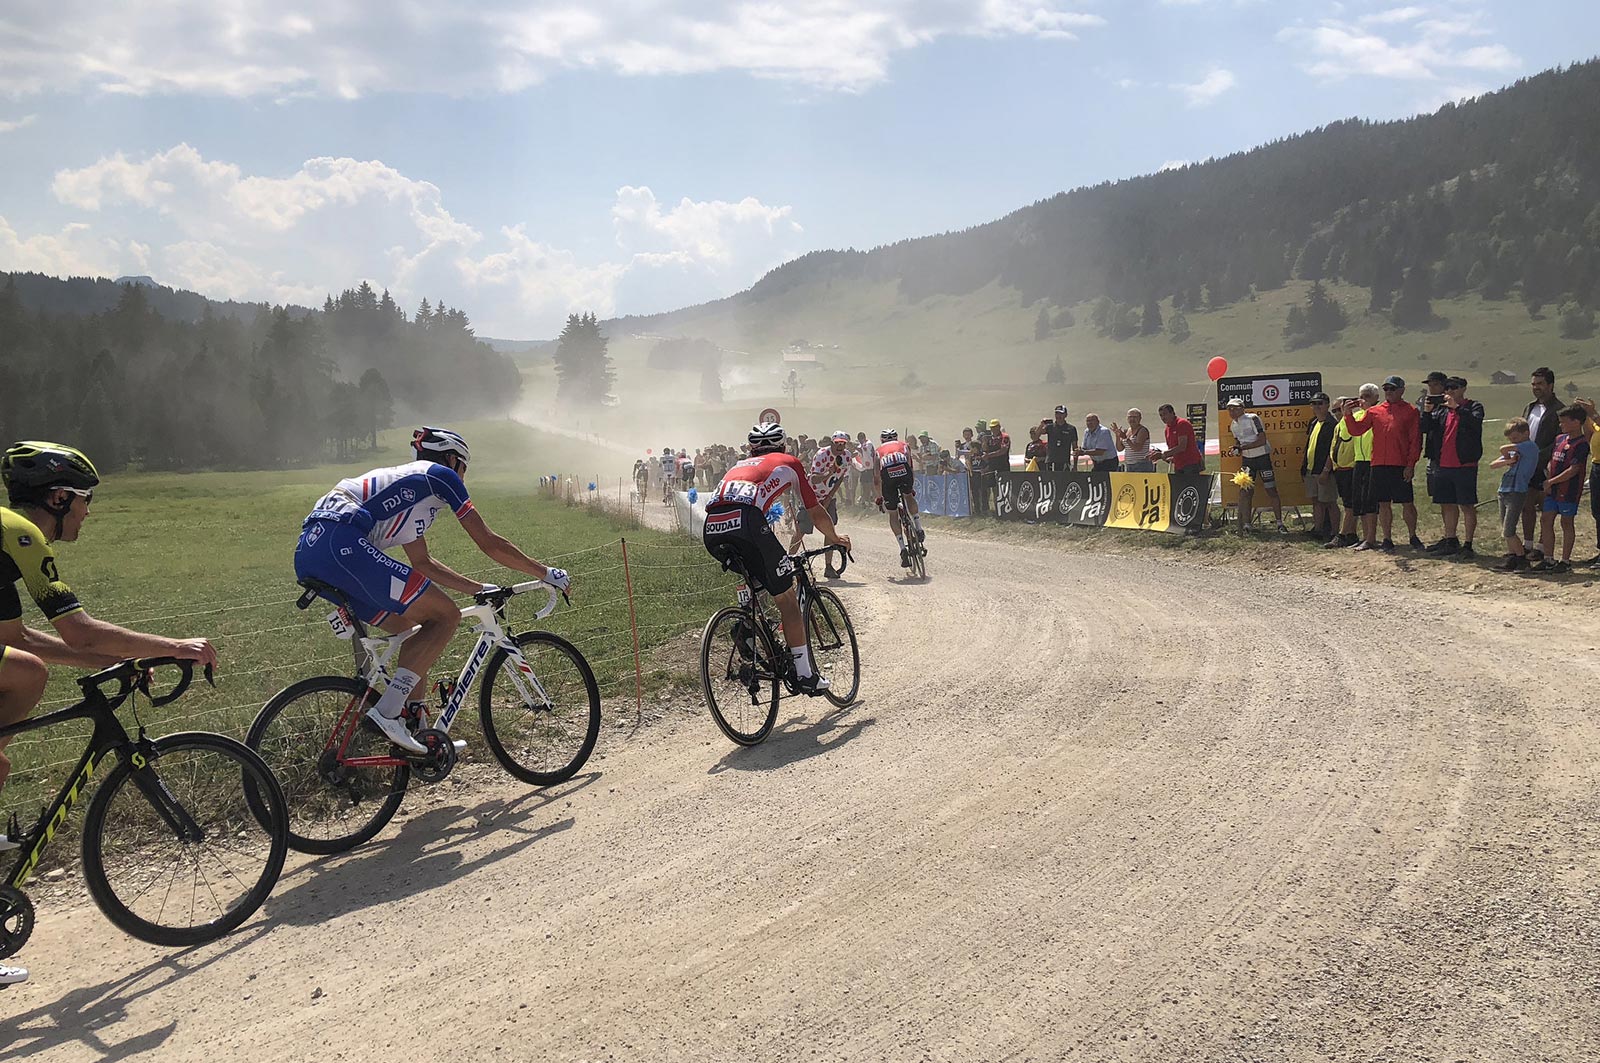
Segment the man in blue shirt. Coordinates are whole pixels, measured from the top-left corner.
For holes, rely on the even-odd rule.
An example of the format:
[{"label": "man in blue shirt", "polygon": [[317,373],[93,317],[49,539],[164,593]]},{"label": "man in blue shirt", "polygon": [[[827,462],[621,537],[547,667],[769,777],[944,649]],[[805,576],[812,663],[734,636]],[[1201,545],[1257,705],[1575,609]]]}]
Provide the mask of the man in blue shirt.
[{"label": "man in blue shirt", "polygon": [[[459,574],[430,555],[424,536],[439,511],[449,509],[471,539],[491,560],[566,590],[571,582],[566,572],[545,566],[490,529],[473,506],[463,482],[471,455],[464,439],[453,431],[423,426],[412,435],[417,461],[342,480],[317,502],[304,522],[293,560],[297,578],[318,580],[342,590],[365,622],[394,633],[416,626],[420,629],[400,646],[395,674],[367,716],[392,743],[413,753],[425,753],[427,749],[410,734],[402,718],[408,699],[458,629],[461,618],[459,608],[434,583],[469,595],[490,587]],[[397,545],[406,553],[409,565],[383,552]]]},{"label": "man in blue shirt", "polygon": [[1091,458],[1093,471],[1098,472],[1113,472],[1118,470],[1118,457],[1115,438],[1111,430],[1101,425],[1097,414],[1090,413],[1085,420],[1086,426],[1078,452]]}]

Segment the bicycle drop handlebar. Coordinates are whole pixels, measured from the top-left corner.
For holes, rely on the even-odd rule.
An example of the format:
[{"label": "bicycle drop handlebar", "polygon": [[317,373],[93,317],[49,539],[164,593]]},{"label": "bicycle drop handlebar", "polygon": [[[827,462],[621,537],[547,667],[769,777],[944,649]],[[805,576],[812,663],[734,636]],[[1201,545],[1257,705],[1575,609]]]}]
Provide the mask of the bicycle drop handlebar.
[{"label": "bicycle drop handlebar", "polygon": [[[182,696],[192,683],[196,661],[171,657],[154,657],[139,659],[130,659],[76,680],[86,697],[104,693],[99,689],[110,683],[118,683],[118,690],[110,699],[119,702],[136,689],[145,695],[155,707],[166,705]],[[168,666],[180,668],[182,674],[176,686],[165,694],[153,694],[151,688],[154,670]],[[202,671],[207,684],[215,686],[213,666],[207,664]]]},{"label": "bicycle drop handlebar", "polygon": [[478,605],[491,605],[498,609],[504,605],[512,597],[541,589],[547,592],[548,600],[537,612],[534,618],[541,620],[547,617],[554,611],[558,594],[570,606],[570,597],[566,591],[559,591],[552,585],[542,580],[533,580],[509,586],[503,586],[487,591],[479,591],[472,596]]}]

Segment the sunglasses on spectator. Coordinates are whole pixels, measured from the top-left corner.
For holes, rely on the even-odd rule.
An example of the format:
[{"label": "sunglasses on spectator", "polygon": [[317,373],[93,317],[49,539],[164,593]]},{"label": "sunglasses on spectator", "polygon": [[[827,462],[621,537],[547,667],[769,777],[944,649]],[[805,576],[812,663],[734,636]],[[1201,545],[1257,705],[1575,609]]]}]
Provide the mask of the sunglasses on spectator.
[{"label": "sunglasses on spectator", "polygon": [[1394,391],[1399,390],[1396,386],[1387,384],[1382,386],[1382,391]]}]

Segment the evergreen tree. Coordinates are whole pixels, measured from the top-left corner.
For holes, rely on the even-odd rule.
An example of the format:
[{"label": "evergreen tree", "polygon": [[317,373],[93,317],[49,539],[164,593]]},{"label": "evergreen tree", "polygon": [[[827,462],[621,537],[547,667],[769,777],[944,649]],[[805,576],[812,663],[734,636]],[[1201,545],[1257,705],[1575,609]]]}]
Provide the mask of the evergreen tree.
[{"label": "evergreen tree", "polygon": [[1560,308],[1560,334],[1562,338],[1576,340],[1588,339],[1596,333],[1596,317],[1593,309],[1583,307],[1576,303],[1567,303]]},{"label": "evergreen tree", "polygon": [[1051,332],[1051,320],[1047,306],[1041,305],[1034,327],[1034,337],[1036,341],[1047,340]]},{"label": "evergreen tree", "polygon": [[557,396],[559,400],[598,404],[609,396],[615,376],[607,350],[607,339],[601,332],[594,313],[570,314],[559,338],[554,359],[558,381]]},{"label": "evergreen tree", "polygon": [[1058,385],[1066,383],[1066,374],[1058,354],[1054,359],[1044,378],[1045,383],[1051,385]]},{"label": "evergreen tree", "polygon": [[1182,342],[1188,339],[1191,334],[1186,315],[1180,311],[1175,311],[1168,319],[1167,326],[1173,342]]},{"label": "evergreen tree", "polygon": [[1431,267],[1420,262],[1407,270],[1391,316],[1394,324],[1400,328],[1411,329],[1424,328],[1435,320],[1432,307]]},{"label": "evergreen tree", "polygon": [[1056,330],[1070,328],[1075,326],[1075,316],[1069,308],[1062,308],[1052,317],[1052,328]]},{"label": "evergreen tree", "polygon": [[720,377],[718,358],[709,358],[704,361],[700,379],[700,395],[701,401],[710,404],[721,404],[723,400],[723,387]]},{"label": "evergreen tree", "polygon": [[1152,297],[1147,299],[1143,308],[1140,329],[1142,335],[1149,336],[1161,334],[1164,328],[1164,323],[1160,307],[1156,300]]}]

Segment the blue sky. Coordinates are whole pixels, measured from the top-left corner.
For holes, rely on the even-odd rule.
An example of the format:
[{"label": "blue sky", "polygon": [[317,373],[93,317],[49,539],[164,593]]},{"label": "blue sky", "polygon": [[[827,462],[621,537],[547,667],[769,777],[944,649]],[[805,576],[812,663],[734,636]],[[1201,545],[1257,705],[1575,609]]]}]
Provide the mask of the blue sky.
[{"label": "blue sky", "polygon": [[860,247],[981,223],[1061,190],[1242,149],[1341,117],[1399,118],[1600,52],[1600,5],[1590,0],[1452,0],[1319,2],[1240,0],[876,0],[776,3],[586,0],[586,4],[237,0],[224,4],[115,5],[66,0],[0,12],[0,268],[83,274],[144,273],[218,297],[310,302],[364,279],[392,289],[408,309],[424,296],[466,308],[483,335],[547,337],[573,309],[610,314],[653,312],[734,293],[783,260],[815,248]]}]

